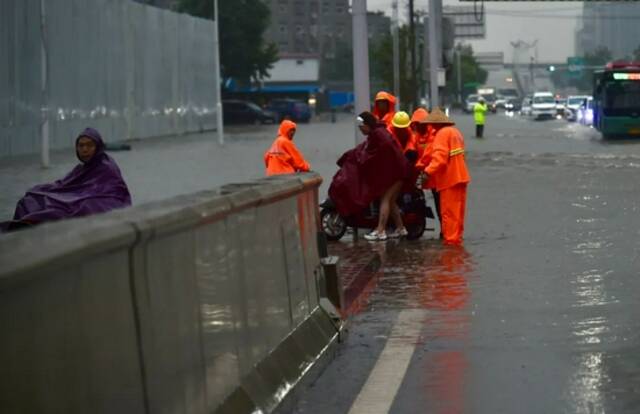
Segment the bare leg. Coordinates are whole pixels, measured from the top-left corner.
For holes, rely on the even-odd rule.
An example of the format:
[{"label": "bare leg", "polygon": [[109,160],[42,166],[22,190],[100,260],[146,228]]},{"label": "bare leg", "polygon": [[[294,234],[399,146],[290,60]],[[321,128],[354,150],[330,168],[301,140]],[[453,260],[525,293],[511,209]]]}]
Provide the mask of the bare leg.
[{"label": "bare leg", "polygon": [[396,219],[395,215],[397,214],[402,224],[401,218],[399,215],[397,204],[395,203],[395,199],[402,185],[402,181],[398,181],[391,186],[384,195],[381,201],[380,206],[380,212],[378,226],[375,230],[380,233],[385,231],[390,213],[394,216],[394,222]]}]

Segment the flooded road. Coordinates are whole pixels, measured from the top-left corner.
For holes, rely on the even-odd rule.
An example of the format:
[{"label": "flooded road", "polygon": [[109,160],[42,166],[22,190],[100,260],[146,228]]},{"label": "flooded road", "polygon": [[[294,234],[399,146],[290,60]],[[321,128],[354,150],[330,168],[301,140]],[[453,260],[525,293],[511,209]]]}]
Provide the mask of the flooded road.
[{"label": "flooded road", "polygon": [[461,115],[454,117],[467,137],[468,162],[472,177],[468,197],[465,243],[464,248],[444,247],[428,233],[421,241],[356,242],[343,240],[332,248],[341,255],[378,255],[381,268],[370,275],[370,283],[362,283],[359,305],[352,308],[348,337],[336,359],[310,389],[300,395],[294,413],[640,413],[640,212],[640,141],[603,142],[593,130],[563,121],[535,122],[501,115],[490,117],[484,141],[472,139],[470,119]]}]

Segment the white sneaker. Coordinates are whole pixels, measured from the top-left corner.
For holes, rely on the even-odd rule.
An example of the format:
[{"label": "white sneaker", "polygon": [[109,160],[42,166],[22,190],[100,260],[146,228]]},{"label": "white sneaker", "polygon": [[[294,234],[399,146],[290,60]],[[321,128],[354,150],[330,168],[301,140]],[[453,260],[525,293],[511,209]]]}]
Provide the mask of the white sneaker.
[{"label": "white sneaker", "polygon": [[365,234],[364,237],[366,240],[373,241],[383,241],[388,239],[386,232],[380,232],[380,233],[375,230],[368,234]]},{"label": "white sneaker", "polygon": [[407,228],[403,227],[401,229],[397,229],[390,233],[388,235],[389,238],[393,238],[406,237],[408,234]]}]

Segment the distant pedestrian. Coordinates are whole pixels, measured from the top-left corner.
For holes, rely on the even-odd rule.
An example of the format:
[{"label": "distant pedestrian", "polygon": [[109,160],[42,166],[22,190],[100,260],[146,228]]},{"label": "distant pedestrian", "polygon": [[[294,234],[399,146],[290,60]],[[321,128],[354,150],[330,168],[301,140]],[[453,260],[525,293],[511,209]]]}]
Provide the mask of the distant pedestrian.
[{"label": "distant pedestrian", "polygon": [[473,107],[475,126],[476,124],[476,138],[483,138],[483,134],[484,130],[486,114],[488,110],[488,108],[484,98],[480,97],[478,101]]},{"label": "distant pedestrian", "polygon": [[382,122],[388,127],[391,125],[393,118],[395,114],[396,97],[390,93],[383,91],[379,91],[376,95],[374,103],[373,114]]},{"label": "distant pedestrian", "polygon": [[464,228],[464,219],[466,207],[466,198],[467,186],[470,181],[470,176],[468,172],[465,160],[465,148],[463,136],[452,121],[439,109],[435,109],[426,119],[426,123],[432,125],[435,132],[432,155],[428,165],[424,168],[425,180],[434,179],[436,190],[439,194],[439,199],[441,215],[441,226],[445,244],[456,245],[462,244]]},{"label": "distant pedestrian", "polygon": [[2,224],[3,230],[11,230],[52,221],[101,213],[131,205],[131,197],[127,186],[116,163],[105,151],[105,145],[99,132],[92,128],[87,128],[76,138],[76,156],[82,162],[63,178],[53,183],[37,185],[29,190],[17,204],[13,220]]},{"label": "distant pedestrian", "polygon": [[310,170],[310,166],[296,146],[293,141],[297,126],[293,121],[287,120],[283,120],[280,126],[277,137],[269,149],[264,155],[264,160],[266,168],[266,176],[282,174],[288,174],[298,172],[306,172]]}]

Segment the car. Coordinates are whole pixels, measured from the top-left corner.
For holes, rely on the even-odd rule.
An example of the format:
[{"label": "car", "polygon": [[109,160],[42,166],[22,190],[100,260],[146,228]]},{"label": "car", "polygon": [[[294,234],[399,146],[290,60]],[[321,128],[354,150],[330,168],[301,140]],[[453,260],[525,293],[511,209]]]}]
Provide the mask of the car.
[{"label": "car", "polygon": [[554,96],[551,92],[536,92],[533,96],[531,103],[531,111],[530,115],[536,120],[543,119],[548,119],[555,118],[556,112],[556,104]]},{"label": "car", "polygon": [[264,110],[254,103],[249,101],[237,100],[223,100],[223,120],[225,124],[273,124],[277,122],[277,114]]},{"label": "car", "polygon": [[557,100],[556,98],[556,117],[560,119],[560,118],[564,117],[565,109],[567,101],[567,100],[562,98],[558,98]]},{"label": "car", "polygon": [[504,105],[504,107],[505,111],[510,112],[514,112],[519,111],[522,109],[522,105],[520,100],[516,98],[511,98],[507,99]]},{"label": "car", "polygon": [[577,112],[577,122],[583,125],[588,126],[593,126],[593,114],[594,116],[593,107],[593,97],[587,97],[579,108]]},{"label": "car", "polygon": [[523,100],[521,104],[521,108],[520,111],[521,115],[527,116],[531,115],[531,107],[533,96],[529,95],[527,95]]},{"label": "car", "polygon": [[496,109],[506,109],[506,104],[508,100],[508,98],[498,95],[496,98],[495,105]]},{"label": "car", "polygon": [[468,95],[465,101],[464,110],[467,113],[472,113],[475,105],[478,101],[479,96],[475,94],[472,94]]},{"label": "car", "polygon": [[585,95],[575,95],[571,96],[568,96],[564,111],[564,116],[567,121],[574,122],[577,120],[578,111],[581,106],[584,102],[589,97]]},{"label": "car", "polygon": [[311,117],[311,109],[309,105],[303,101],[292,99],[274,99],[267,105],[267,109],[278,114],[278,123],[285,119],[289,119],[296,122],[301,122],[305,123],[310,121]]}]

